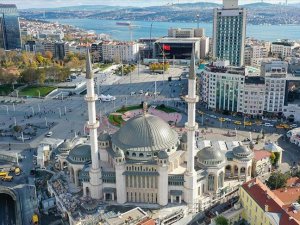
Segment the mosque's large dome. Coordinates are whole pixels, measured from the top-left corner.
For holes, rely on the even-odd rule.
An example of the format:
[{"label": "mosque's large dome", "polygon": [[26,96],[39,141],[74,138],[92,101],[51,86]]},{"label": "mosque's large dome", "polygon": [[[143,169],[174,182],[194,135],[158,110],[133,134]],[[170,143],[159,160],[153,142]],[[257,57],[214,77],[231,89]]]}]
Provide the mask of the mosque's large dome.
[{"label": "mosque's large dome", "polygon": [[158,117],[146,113],[133,118],[127,121],[125,125],[119,129],[116,133],[112,135],[112,143],[116,146],[120,148],[125,151],[146,152],[150,152],[164,150],[169,151],[177,145],[178,141],[178,135],[165,121]]}]

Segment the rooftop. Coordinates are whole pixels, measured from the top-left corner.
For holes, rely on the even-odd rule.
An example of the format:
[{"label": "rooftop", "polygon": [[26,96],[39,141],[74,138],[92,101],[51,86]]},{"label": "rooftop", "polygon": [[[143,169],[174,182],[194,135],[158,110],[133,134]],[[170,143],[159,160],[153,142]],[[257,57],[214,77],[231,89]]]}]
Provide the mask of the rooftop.
[{"label": "rooftop", "polygon": [[[278,225],[299,225],[300,223],[300,214],[295,213],[289,209],[290,205],[287,206],[281,199],[277,196],[278,192],[274,191],[273,193],[265,184],[263,184],[259,179],[255,178],[243,184],[242,187],[252,198],[265,212],[267,215],[271,216],[275,214],[280,215],[278,219],[279,221]],[[300,191],[299,194],[294,197],[298,199],[298,198],[300,194]],[[266,210],[266,206],[268,207],[267,212]]]},{"label": "rooftop", "polygon": [[[137,224],[143,221],[148,217],[147,213],[142,210],[141,208],[137,207],[122,214],[118,214],[113,216],[114,217],[106,218],[106,220],[107,224],[112,225],[119,225],[132,223]],[[146,223],[150,225],[152,223]],[[143,224],[142,222],[141,224]],[[154,225],[154,223],[152,224]]]},{"label": "rooftop", "polygon": [[246,76],[245,79],[245,84],[265,84],[265,78],[260,76]]},{"label": "rooftop", "polygon": [[254,153],[254,158],[257,162],[258,161],[271,156],[271,152],[264,150],[255,150]]},{"label": "rooftop", "polygon": [[245,75],[245,68],[243,67],[224,66],[215,66],[212,62],[211,64],[207,64],[205,68],[206,71],[216,73],[226,73],[230,74]]}]

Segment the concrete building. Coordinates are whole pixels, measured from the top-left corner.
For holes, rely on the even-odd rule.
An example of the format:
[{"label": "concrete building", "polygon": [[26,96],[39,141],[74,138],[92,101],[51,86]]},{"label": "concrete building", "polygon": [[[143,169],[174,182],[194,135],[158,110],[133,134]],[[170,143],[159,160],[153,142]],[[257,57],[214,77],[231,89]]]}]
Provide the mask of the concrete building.
[{"label": "concrete building", "polygon": [[250,60],[250,64],[252,67],[261,68],[261,66],[263,63],[267,63],[269,62],[278,60],[278,58],[268,57],[266,58],[251,58]]},{"label": "concrete building", "polygon": [[244,51],[246,31],[246,11],[244,8],[240,8],[238,4],[238,0],[223,0],[223,8],[218,9],[214,9],[213,39],[213,57],[217,59],[225,60],[229,60],[231,65],[236,66],[244,66]]},{"label": "concrete building", "polygon": [[187,61],[191,60],[192,55],[191,54],[193,46],[195,46],[195,56],[198,61],[200,57],[200,39],[198,38],[159,38],[154,44],[154,48],[153,57],[157,59],[162,59],[162,58],[166,59],[177,60],[187,60]]},{"label": "concrete building", "polygon": [[102,41],[94,43],[91,45],[91,49],[92,59],[93,63],[97,62],[101,62],[103,58]]},{"label": "concrete building", "polygon": [[24,44],[24,47],[25,51],[30,52],[36,52],[36,41],[30,40],[28,41]]},{"label": "concrete building", "polygon": [[[170,28],[168,31],[168,37],[171,38],[176,38],[180,39],[185,38],[199,38],[200,40],[200,45],[199,49],[200,53],[200,58],[203,59],[207,57],[209,53],[210,48],[209,41],[210,40],[209,37],[206,37],[204,28]],[[196,49],[196,53],[198,51],[197,47]]]},{"label": "concrete building", "polygon": [[249,77],[245,77],[244,87],[243,106],[243,110],[242,112],[247,115],[251,115],[255,116],[258,115],[262,115],[264,111],[265,99],[265,80],[263,77],[257,76],[247,76]]},{"label": "concrete building", "polygon": [[69,47],[68,43],[62,42],[58,42],[54,43],[54,50],[53,54],[54,58],[61,60],[62,60],[68,55],[69,51]]},{"label": "concrete building", "polygon": [[198,38],[205,37],[205,32],[204,28],[170,28],[168,31],[168,37],[173,38]]},{"label": "concrete building", "polygon": [[286,80],[288,68],[288,64],[286,62],[280,61],[273,61],[269,63],[263,63],[261,69],[261,74],[265,79],[265,86],[266,84],[265,93],[265,104],[264,111],[272,113],[276,113],[283,112],[284,102],[285,96]]},{"label": "concrete building", "polygon": [[128,62],[128,63],[137,61],[139,52],[139,44],[134,42],[124,42],[111,41],[107,42],[103,42],[102,47],[103,61],[106,62]]},{"label": "concrete building", "polygon": [[210,49],[210,38],[208,37],[201,37],[200,42],[200,59],[206,59],[204,58],[208,57]]},{"label": "concrete building", "polygon": [[241,186],[240,191],[240,202],[244,210],[242,211],[241,215],[249,224],[254,225],[260,224],[281,225],[300,225],[300,218],[299,214],[300,206],[297,202],[300,195],[298,191],[298,187],[300,183],[298,178],[292,178],[288,180],[285,190],[280,189],[272,191],[258,179],[256,178],[247,182]]},{"label": "concrete building", "polygon": [[201,76],[201,96],[202,101],[206,103],[208,108],[216,110],[225,110],[235,112],[243,112],[244,86],[246,72],[245,68],[241,67],[235,67],[229,66],[229,61],[218,61],[206,66]]},{"label": "concrete building", "polygon": [[249,46],[246,46],[245,49],[245,65],[249,65],[253,66],[252,64],[252,60],[264,58],[267,58],[269,53],[268,48],[266,46],[260,45],[253,45]]},{"label": "concrete building", "polygon": [[293,50],[295,48],[299,46],[300,45],[294,42],[290,42],[287,40],[283,40],[279,42],[273,42],[271,45],[271,52],[272,54],[276,54],[279,57],[284,58],[292,56]]}]

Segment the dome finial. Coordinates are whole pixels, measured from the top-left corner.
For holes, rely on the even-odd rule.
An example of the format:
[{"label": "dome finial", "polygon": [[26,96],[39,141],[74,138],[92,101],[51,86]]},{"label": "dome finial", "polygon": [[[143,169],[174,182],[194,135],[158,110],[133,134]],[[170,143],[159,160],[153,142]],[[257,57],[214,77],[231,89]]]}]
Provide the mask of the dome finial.
[{"label": "dome finial", "polygon": [[147,114],[148,109],[148,105],[147,102],[143,102],[143,111],[144,115]]}]

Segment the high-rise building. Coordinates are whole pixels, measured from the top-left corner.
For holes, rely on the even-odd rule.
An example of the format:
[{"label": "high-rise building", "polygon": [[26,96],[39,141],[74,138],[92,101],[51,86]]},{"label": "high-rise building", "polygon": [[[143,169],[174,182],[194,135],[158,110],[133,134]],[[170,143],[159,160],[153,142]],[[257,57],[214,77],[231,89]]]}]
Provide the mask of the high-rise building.
[{"label": "high-rise building", "polygon": [[286,80],[288,68],[288,64],[287,62],[279,61],[273,61],[269,63],[263,63],[261,67],[261,73],[265,78],[265,86],[266,84],[265,93],[265,111],[273,113],[278,113],[283,112],[284,102],[285,96]]},{"label": "high-rise building", "polygon": [[21,37],[19,19],[17,8],[15,4],[0,4],[0,48],[4,48],[5,50],[20,49],[21,47]]},{"label": "high-rise building", "polygon": [[229,60],[231,65],[236,66],[240,66],[244,65],[244,50],[246,31],[246,11],[244,8],[240,8],[238,4],[238,0],[223,0],[223,8],[219,8],[214,10],[214,15],[213,38],[213,57],[222,60]]}]

